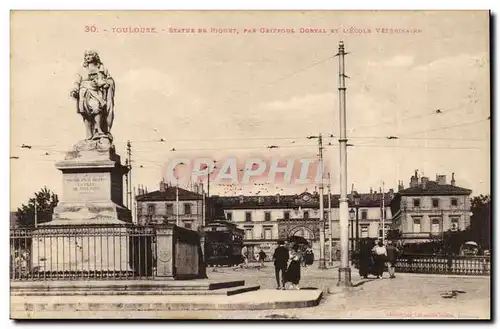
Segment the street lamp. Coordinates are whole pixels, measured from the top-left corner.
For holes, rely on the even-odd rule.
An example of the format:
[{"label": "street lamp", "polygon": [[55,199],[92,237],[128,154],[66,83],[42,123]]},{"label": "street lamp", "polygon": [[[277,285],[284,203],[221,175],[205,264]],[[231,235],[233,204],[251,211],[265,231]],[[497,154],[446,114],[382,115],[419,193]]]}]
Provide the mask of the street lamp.
[{"label": "street lamp", "polygon": [[350,211],[349,212],[349,216],[351,225],[351,237],[350,242],[351,240],[351,260],[352,258],[352,254],[354,251],[354,225],[355,215],[356,213],[354,209],[352,207]]},{"label": "street lamp", "polygon": [[356,247],[358,247],[359,243],[359,213],[360,199],[360,195],[356,192],[354,192],[354,202],[356,210]]}]

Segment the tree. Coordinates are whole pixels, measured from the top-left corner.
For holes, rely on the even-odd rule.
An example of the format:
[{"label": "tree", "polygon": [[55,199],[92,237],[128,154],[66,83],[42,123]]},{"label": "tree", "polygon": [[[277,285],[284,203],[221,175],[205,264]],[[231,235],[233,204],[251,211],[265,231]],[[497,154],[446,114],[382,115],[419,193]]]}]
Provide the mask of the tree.
[{"label": "tree", "polygon": [[491,239],[490,241],[491,233],[491,199],[490,195],[482,195],[482,194],[471,199],[471,210],[472,214],[471,219],[471,224],[470,228],[471,232],[471,240],[478,242],[480,246],[484,249],[491,249]]},{"label": "tree", "polygon": [[54,208],[56,207],[59,201],[58,196],[45,187],[36,193],[34,198],[30,198],[27,204],[22,204],[20,208],[18,208],[16,214],[18,221],[20,227],[35,227],[35,201],[36,199],[37,222],[38,224],[48,222],[52,220],[52,216]]}]

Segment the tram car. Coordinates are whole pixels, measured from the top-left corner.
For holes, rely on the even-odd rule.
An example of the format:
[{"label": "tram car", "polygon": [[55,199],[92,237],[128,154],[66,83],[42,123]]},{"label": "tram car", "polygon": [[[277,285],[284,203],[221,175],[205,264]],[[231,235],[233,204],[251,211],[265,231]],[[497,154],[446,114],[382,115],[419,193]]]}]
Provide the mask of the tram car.
[{"label": "tram car", "polygon": [[207,266],[234,266],[243,263],[243,258],[241,254],[243,245],[244,230],[237,228],[236,224],[221,220],[208,223],[203,229],[205,237],[205,257]]}]

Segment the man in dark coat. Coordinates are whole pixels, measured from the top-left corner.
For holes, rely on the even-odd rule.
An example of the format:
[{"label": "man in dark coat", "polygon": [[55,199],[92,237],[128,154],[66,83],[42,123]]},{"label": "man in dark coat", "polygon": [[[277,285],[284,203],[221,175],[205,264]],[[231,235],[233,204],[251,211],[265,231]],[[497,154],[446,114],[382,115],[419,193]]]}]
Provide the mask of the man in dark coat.
[{"label": "man in dark coat", "polygon": [[[275,269],[275,273],[277,285],[278,290],[285,288],[285,277],[284,277],[287,267],[289,257],[289,253],[288,249],[284,245],[284,241],[278,241],[278,246],[275,250],[273,256]],[[281,273],[281,279],[280,276],[280,271]]]}]

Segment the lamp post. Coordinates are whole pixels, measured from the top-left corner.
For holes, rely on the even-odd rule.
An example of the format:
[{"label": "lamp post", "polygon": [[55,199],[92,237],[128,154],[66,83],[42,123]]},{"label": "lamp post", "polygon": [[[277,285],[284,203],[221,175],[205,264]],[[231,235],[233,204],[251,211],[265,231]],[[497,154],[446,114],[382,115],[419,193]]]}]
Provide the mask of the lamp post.
[{"label": "lamp post", "polygon": [[351,261],[352,261],[352,257],[354,250],[354,225],[355,215],[355,211],[352,207],[350,211],[349,210],[350,226],[350,232],[351,230],[350,237],[350,248],[351,252],[350,253],[351,257]]},{"label": "lamp post", "polygon": [[354,192],[354,200],[356,211],[356,249],[359,245],[359,213],[360,199],[360,195],[356,192]]},{"label": "lamp post", "polygon": [[340,154],[339,158],[340,162],[339,181],[340,185],[339,212],[340,240],[340,246],[341,254],[340,265],[338,271],[338,279],[337,286],[345,288],[352,287],[351,276],[351,269],[349,265],[348,252],[349,245],[348,242],[348,234],[349,208],[347,194],[347,154],[346,119],[346,94],[344,61],[345,51],[343,42],[340,40],[338,53],[339,61],[339,84],[338,88],[339,94],[339,122],[340,126],[339,147]]}]

